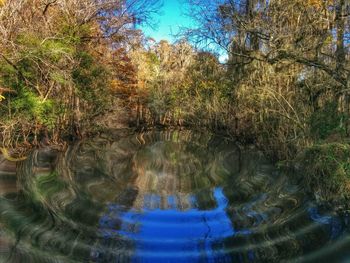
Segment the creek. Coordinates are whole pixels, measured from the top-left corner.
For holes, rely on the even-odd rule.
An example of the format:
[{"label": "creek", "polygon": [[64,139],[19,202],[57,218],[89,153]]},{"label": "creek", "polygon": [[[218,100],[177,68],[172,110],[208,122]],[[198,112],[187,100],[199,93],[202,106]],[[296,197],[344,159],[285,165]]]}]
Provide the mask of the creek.
[{"label": "creek", "polygon": [[241,146],[224,138],[208,134],[189,131],[158,131],[139,134],[123,134],[116,136],[99,136],[72,144],[64,151],[58,151],[48,148],[33,150],[25,161],[14,163],[1,159],[0,164],[0,262],[66,262],[259,262],[350,262],[350,244],[349,217],[337,215],[333,210],[318,206],[304,191],[302,185],[277,169],[253,145]]}]

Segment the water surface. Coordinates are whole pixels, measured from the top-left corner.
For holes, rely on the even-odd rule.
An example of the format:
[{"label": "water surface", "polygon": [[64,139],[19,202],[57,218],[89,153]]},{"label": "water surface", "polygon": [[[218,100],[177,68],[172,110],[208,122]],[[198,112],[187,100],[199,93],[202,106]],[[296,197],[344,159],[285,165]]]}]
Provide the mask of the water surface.
[{"label": "water surface", "polygon": [[101,136],[71,145],[63,152],[47,149],[34,150],[26,161],[16,164],[0,159],[0,262],[201,262],[350,262],[350,239],[348,218],[339,216],[333,211],[318,206],[305,194],[301,185],[275,169],[258,150],[251,146],[240,146],[229,140],[208,134],[194,133],[190,131],[176,131],[112,136]]}]

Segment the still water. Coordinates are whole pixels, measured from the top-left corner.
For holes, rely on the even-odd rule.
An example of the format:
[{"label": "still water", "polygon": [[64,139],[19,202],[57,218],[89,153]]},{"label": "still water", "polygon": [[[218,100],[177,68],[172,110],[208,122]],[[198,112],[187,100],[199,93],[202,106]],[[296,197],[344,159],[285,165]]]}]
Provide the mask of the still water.
[{"label": "still water", "polygon": [[126,135],[102,136],[77,143],[60,152],[50,149],[34,150],[25,161],[13,164],[0,158],[0,262],[36,263],[43,262],[219,262],[350,262],[350,236],[349,217],[339,216],[333,211],[318,206],[305,193],[297,181],[276,170],[253,146],[238,146],[233,142],[208,134],[194,133],[190,131],[174,131]]}]

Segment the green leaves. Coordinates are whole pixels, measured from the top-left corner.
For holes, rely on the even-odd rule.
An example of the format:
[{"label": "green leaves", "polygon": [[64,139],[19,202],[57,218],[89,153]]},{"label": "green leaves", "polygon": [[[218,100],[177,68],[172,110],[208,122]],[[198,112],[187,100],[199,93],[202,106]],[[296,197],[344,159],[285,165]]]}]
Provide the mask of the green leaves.
[{"label": "green leaves", "polygon": [[346,116],[338,111],[338,106],[336,102],[328,102],[323,107],[312,114],[310,118],[310,129],[313,136],[317,139],[325,139],[329,136],[335,133],[342,135],[346,132],[344,124],[344,119]]},{"label": "green leaves", "polygon": [[334,204],[341,204],[349,208],[348,201],[350,198],[350,171],[349,167],[350,159],[350,147],[348,144],[336,143],[328,143],[313,146],[305,149],[302,153],[298,155],[295,161],[295,165],[299,166],[301,171],[300,176],[308,190],[318,196],[321,201],[325,201]]},{"label": "green leaves", "polygon": [[74,43],[69,37],[43,37],[35,35],[30,33],[19,35],[16,42],[20,45],[22,53],[22,57],[34,61],[38,61],[43,62],[48,61],[51,63],[56,63],[65,58],[69,57],[73,55],[75,51]]},{"label": "green leaves", "polygon": [[21,115],[23,118],[37,122],[44,125],[50,129],[52,129],[57,121],[58,117],[56,110],[57,106],[52,100],[48,99],[49,100],[44,100],[32,92],[27,90],[23,90],[16,98],[11,101],[10,106],[16,115]]},{"label": "green leaves", "polygon": [[109,87],[111,75],[106,65],[104,65],[97,60],[94,56],[85,51],[79,51],[76,55],[75,59],[79,61],[78,66],[73,70],[72,74],[72,78],[76,88],[76,91],[80,98],[88,102],[91,108],[91,111],[95,112],[103,110],[108,104],[108,99]]}]

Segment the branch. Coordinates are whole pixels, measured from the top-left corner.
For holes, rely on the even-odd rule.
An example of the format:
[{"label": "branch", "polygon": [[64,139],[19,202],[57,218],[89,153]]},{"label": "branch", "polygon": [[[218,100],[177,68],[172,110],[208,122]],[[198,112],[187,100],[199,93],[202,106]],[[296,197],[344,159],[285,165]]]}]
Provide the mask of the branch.
[{"label": "branch", "polygon": [[37,91],[40,96],[42,96],[42,94],[36,85],[31,82],[26,78],[18,67],[13,63],[4,55],[1,53],[0,52],[0,56],[11,66],[16,70],[19,75],[20,78],[26,82],[26,84],[27,84],[32,87]]},{"label": "branch", "polygon": [[[284,51],[279,51],[279,53],[275,58],[266,60],[270,63],[273,64],[284,59],[291,59],[298,63],[308,66],[317,68],[323,71],[333,78],[335,80],[340,83],[345,87],[347,86],[347,78],[342,76],[341,77],[341,72],[339,72],[335,69],[333,69],[329,66],[317,60],[310,59],[303,57],[301,57],[295,54],[282,50]],[[344,71],[348,72],[349,71],[345,69]]]},{"label": "branch", "polygon": [[8,93],[17,94],[17,92],[11,89],[0,87],[0,93]]},{"label": "branch", "polygon": [[44,17],[45,16],[47,11],[51,5],[52,5],[58,1],[56,0],[54,0],[46,4],[44,9],[43,12]]}]

